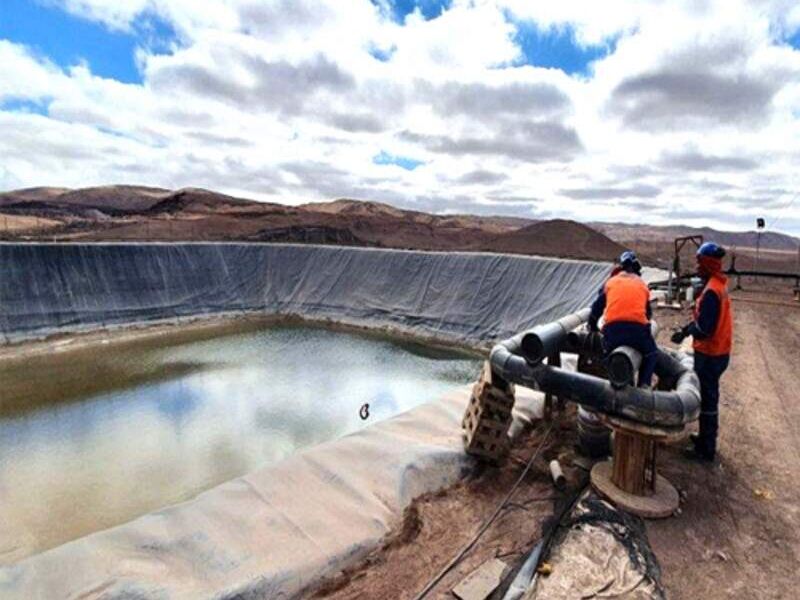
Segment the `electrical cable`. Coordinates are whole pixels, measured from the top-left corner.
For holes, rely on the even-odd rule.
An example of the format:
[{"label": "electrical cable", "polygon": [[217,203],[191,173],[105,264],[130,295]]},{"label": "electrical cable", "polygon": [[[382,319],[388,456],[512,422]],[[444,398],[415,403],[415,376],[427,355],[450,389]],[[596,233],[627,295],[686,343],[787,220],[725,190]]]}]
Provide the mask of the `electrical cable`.
[{"label": "electrical cable", "polygon": [[535,584],[538,574],[537,569],[543,557],[547,556],[556,533],[566,515],[570,514],[587,488],[589,479],[587,475],[582,483],[571,494],[552,520],[540,539],[532,549],[519,572],[511,583],[502,600],[518,600]]},{"label": "electrical cable", "polygon": [[497,507],[491,516],[486,520],[473,537],[462,549],[425,587],[419,594],[415,596],[414,600],[423,600],[432,590],[464,557],[473,547],[484,533],[492,524],[503,509],[507,504],[531,468],[534,462],[539,455],[550,435],[554,426],[554,422],[551,422],[542,440],[528,461],[526,466],[509,491]]}]

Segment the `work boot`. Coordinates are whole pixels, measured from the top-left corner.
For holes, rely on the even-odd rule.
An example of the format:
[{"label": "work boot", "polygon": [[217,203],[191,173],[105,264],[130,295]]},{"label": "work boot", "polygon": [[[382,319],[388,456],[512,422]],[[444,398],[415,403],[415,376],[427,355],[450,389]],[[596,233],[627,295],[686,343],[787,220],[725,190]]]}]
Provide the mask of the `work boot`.
[{"label": "work boot", "polygon": [[690,444],[683,450],[684,457],[688,459],[703,462],[713,462],[715,458],[715,452],[710,452],[703,447],[702,441],[698,434],[693,433],[689,435]]}]

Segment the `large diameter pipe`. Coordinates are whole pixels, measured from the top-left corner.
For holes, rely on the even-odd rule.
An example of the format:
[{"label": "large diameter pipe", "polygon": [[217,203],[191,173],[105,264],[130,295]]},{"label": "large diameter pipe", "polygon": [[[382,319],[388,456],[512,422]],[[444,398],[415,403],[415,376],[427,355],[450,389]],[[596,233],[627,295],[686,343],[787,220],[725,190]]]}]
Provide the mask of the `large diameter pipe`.
[{"label": "large diameter pipe", "polygon": [[582,324],[588,321],[590,314],[590,308],[585,308],[553,322],[538,326],[522,334],[520,347],[523,356],[531,365],[539,364],[547,357],[561,351],[564,347],[568,333]]},{"label": "large diameter pipe", "polygon": [[642,356],[640,352],[628,346],[620,346],[612,351],[608,356],[606,365],[609,380],[614,388],[618,389],[627,386],[635,386],[642,361]]},{"label": "large diameter pipe", "polygon": [[572,331],[567,334],[565,345],[565,351],[576,354],[594,357],[602,357],[604,353],[603,346],[603,337],[601,333],[596,331]]},{"label": "large diameter pipe", "polygon": [[[604,357],[603,336],[601,332],[593,331],[578,331],[570,331],[567,335],[564,344],[564,351],[577,354],[600,358]],[[660,329],[658,324],[655,320],[651,320],[650,323],[652,337],[656,339],[658,333]]]},{"label": "large diameter pipe", "polygon": [[[606,360],[606,364],[609,380],[614,388],[621,388],[630,385],[636,387],[643,358],[641,353],[633,348],[628,346],[620,346],[612,351],[608,356]],[[658,324],[655,320],[651,320],[650,325],[651,333],[654,339],[656,338],[659,330]]]},{"label": "large diameter pipe", "polygon": [[559,368],[541,364],[530,365],[520,354],[520,335],[495,345],[491,352],[490,360],[493,370],[507,381],[552,394],[564,399],[578,403],[607,414],[626,418],[649,425],[660,426],[681,426],[698,418],[700,407],[699,381],[693,370],[692,358],[686,355],[659,350],[656,365],[656,371],[662,384],[675,388],[668,391],[646,390],[629,386],[622,389],[616,389],[606,380],[583,373],[569,372]]},{"label": "large diameter pipe", "polygon": [[611,415],[620,416],[649,425],[662,426],[680,426],[697,419],[700,405],[699,380],[691,367],[682,369],[675,389],[671,391],[653,391],[629,386],[619,389],[614,388],[608,381],[586,374],[568,372],[560,369],[544,366],[538,376],[539,385],[541,390],[584,404]]}]

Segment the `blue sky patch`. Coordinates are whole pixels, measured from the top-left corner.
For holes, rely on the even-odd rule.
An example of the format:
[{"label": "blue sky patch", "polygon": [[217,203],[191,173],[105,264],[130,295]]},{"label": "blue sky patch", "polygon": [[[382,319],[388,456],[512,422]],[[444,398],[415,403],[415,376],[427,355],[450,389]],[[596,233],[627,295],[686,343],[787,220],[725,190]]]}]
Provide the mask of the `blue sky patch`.
[{"label": "blue sky patch", "polygon": [[425,162],[414,159],[397,155],[390,154],[382,150],[380,153],[373,157],[373,163],[379,165],[395,165],[409,171],[412,171]]},{"label": "blue sky patch", "polygon": [[368,49],[369,54],[379,61],[384,62],[388,62],[396,50],[396,46],[386,49],[373,46]]},{"label": "blue sky patch", "polygon": [[558,68],[569,74],[588,74],[588,68],[590,63],[613,52],[616,44],[616,39],[612,40],[607,44],[595,46],[583,47],[576,43],[574,31],[571,27],[555,28],[542,30],[533,22],[516,21],[510,18],[517,28],[514,40],[520,47],[524,59],[518,63],[547,68]]},{"label": "blue sky patch", "polygon": [[33,0],[0,0],[0,39],[6,39],[26,46],[63,68],[73,66],[83,61],[87,63],[93,74],[127,83],[142,83],[142,76],[135,63],[135,48],[143,46],[155,51],[166,51],[177,39],[177,34],[169,24],[154,15],[141,15],[134,24],[131,31],[112,31],[102,24],[86,20],[68,13],[56,7],[42,4]]},{"label": "blue sky patch", "polygon": [[51,100],[45,100],[35,101],[23,99],[12,99],[14,98],[3,101],[0,101],[0,111],[32,114],[47,115]]},{"label": "blue sky patch", "polygon": [[800,50],[800,29],[791,36],[786,39],[787,43],[795,49]]},{"label": "blue sky patch", "polygon": [[391,12],[390,16],[398,23],[404,23],[406,17],[419,7],[422,16],[427,20],[438,18],[442,13],[450,8],[453,0],[371,0],[373,4],[381,8],[387,7]]}]

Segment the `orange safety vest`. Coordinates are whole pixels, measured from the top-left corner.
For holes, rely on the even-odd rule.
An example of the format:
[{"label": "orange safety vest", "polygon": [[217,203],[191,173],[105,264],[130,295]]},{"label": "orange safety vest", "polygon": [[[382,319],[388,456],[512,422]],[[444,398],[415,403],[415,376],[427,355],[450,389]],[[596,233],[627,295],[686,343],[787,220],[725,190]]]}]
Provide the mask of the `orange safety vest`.
[{"label": "orange safety vest", "polygon": [[604,319],[606,324],[617,322],[630,322],[644,324],[649,324],[646,312],[646,307],[649,301],[650,293],[647,284],[638,276],[631,273],[622,272],[609,279],[605,284],[606,306]]},{"label": "orange safety vest", "polygon": [[692,344],[695,351],[711,356],[729,355],[732,349],[732,336],[733,324],[731,302],[727,288],[727,278],[722,274],[711,276],[702,293],[696,302],[694,310],[695,322],[699,315],[700,305],[706,293],[714,293],[718,296],[720,306],[718,320],[715,330],[706,338],[701,340],[695,339]]}]

